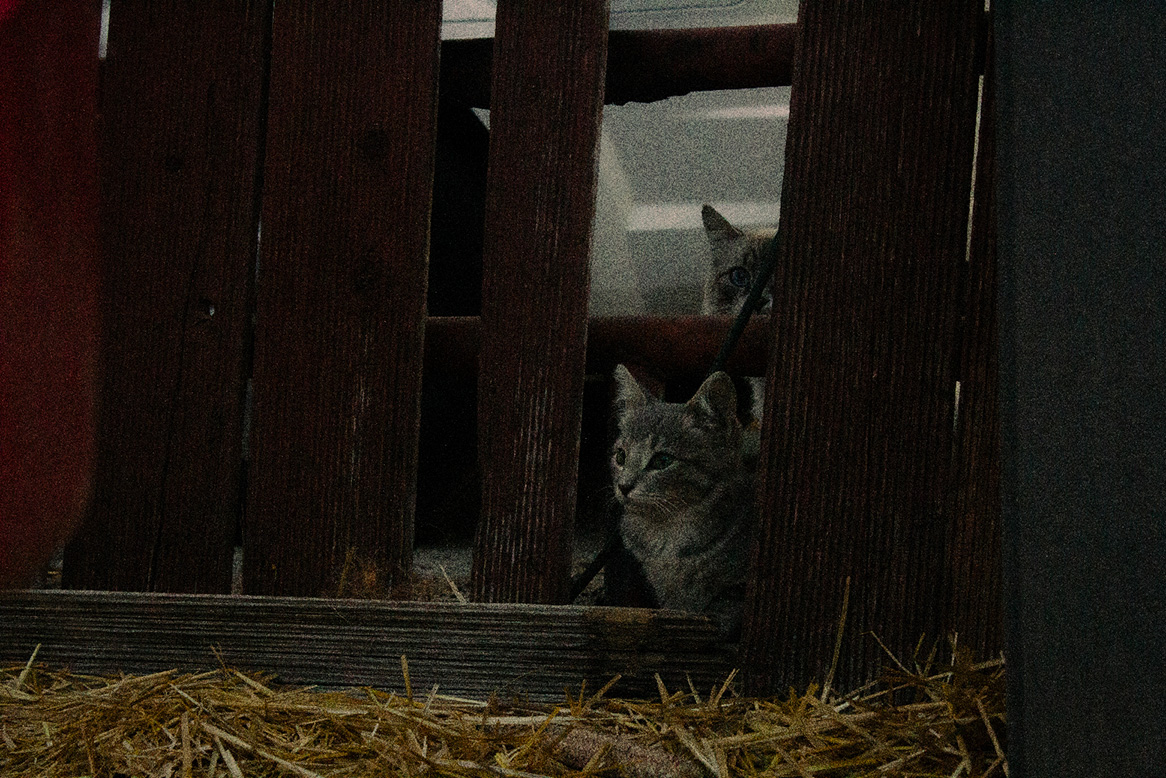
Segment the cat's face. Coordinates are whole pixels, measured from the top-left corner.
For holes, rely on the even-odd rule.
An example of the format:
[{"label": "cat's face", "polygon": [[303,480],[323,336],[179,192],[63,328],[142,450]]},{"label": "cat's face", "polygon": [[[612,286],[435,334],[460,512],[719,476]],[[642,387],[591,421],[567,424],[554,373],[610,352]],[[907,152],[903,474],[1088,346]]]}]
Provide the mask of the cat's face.
[{"label": "cat's face", "polygon": [[[776,231],[766,230],[746,232],[734,227],[715,209],[706,204],[702,209],[702,218],[710,246],[710,264],[703,291],[702,313],[736,315],[741,309],[758,275],[764,246]],[[772,306],[772,280],[760,299],[758,313],[769,314]]]},{"label": "cat's face", "polygon": [[614,372],[619,392],[616,405],[619,434],[612,451],[611,468],[615,497],[627,510],[664,520],[700,502],[731,473],[741,466],[741,429],[736,413],[736,393],[731,379],[725,373],[717,373],[707,379],[688,403],[668,403],[650,397],[623,366],[619,365]]}]

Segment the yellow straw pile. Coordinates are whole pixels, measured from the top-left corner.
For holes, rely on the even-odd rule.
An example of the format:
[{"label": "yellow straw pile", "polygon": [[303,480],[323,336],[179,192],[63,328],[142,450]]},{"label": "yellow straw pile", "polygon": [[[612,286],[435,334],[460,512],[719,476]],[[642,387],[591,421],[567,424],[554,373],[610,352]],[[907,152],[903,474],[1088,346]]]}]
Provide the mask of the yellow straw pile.
[{"label": "yellow straw pile", "polygon": [[659,700],[633,701],[605,697],[611,687],[567,696],[565,704],[536,706],[516,700],[471,701],[410,689],[407,662],[402,658],[406,694],[400,695],[369,689],[334,691],[278,687],[271,678],[226,668],[196,675],[173,672],[111,678],[75,675],[33,663],[0,669],[0,774],[7,776],[140,776],[234,778],[261,776],[631,776],[635,778],[697,778],[701,776],[942,776],[946,777],[1005,775],[1003,659],[975,664],[958,651],[950,666],[894,667],[876,684],[844,697],[830,697],[813,688],[785,699],[737,697],[733,677],[710,691],[659,689]]}]

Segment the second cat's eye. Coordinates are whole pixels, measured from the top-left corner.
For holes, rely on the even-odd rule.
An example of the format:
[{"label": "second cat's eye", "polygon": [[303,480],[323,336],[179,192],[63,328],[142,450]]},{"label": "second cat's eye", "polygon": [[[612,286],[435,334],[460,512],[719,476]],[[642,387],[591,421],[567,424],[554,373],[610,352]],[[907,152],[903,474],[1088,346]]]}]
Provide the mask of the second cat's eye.
[{"label": "second cat's eye", "polygon": [[677,460],[673,456],[664,452],[658,452],[652,456],[645,469],[650,470],[657,470],[666,468],[674,463]]},{"label": "second cat's eye", "polygon": [[625,464],[626,460],[626,452],[621,448],[617,448],[614,454],[614,458],[616,465],[621,467]]},{"label": "second cat's eye", "polygon": [[745,289],[750,285],[751,277],[749,272],[746,268],[739,266],[731,268],[728,272],[728,279],[731,284],[738,288]]}]

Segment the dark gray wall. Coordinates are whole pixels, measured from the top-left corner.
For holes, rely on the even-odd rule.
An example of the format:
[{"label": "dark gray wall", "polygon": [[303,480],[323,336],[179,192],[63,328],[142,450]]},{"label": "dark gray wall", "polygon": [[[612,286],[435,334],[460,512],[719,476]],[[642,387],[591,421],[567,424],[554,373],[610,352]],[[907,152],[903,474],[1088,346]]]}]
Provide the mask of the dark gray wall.
[{"label": "dark gray wall", "polygon": [[1040,4],[995,3],[999,86],[999,232],[1005,560],[1010,696],[1009,753],[1013,776],[1166,775],[1166,465],[1166,229],[1166,15],[1159,3],[1121,4],[1117,10],[1095,3]]}]

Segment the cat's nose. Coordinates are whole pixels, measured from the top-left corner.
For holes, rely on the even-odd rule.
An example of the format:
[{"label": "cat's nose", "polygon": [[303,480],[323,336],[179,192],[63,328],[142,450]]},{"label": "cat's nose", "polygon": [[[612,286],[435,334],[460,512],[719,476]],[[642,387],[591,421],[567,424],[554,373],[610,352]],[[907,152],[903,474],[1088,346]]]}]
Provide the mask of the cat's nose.
[{"label": "cat's nose", "polygon": [[622,483],[617,485],[621,493],[626,498],[634,486],[631,484],[622,484]]}]

